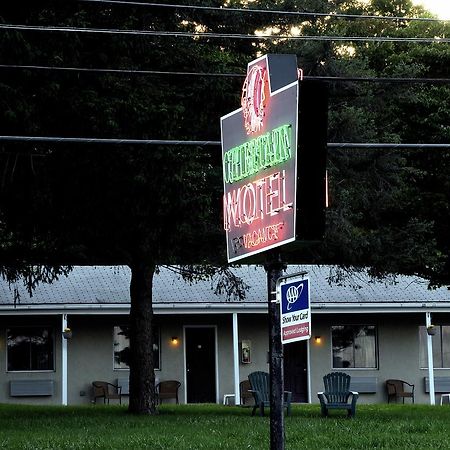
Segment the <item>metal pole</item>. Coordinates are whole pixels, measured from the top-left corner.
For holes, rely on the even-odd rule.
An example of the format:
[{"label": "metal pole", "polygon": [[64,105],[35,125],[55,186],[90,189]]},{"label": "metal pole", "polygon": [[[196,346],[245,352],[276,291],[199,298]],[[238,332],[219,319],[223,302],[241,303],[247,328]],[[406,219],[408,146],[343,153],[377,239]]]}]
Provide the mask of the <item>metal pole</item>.
[{"label": "metal pole", "polygon": [[268,298],[269,324],[269,356],[270,378],[270,450],[284,450],[284,428],[283,399],[284,387],[283,358],[283,347],[281,341],[281,334],[280,313],[279,304],[276,303],[276,281],[283,275],[282,271],[286,266],[281,260],[281,256],[277,254],[277,257],[269,260],[265,265],[267,276]]},{"label": "metal pole", "polygon": [[[428,361],[429,381],[429,385],[430,405],[435,405],[435,390],[434,375],[433,352],[432,337],[427,331],[427,349]],[[432,323],[431,322],[431,313],[426,311],[426,328],[430,327]]]}]

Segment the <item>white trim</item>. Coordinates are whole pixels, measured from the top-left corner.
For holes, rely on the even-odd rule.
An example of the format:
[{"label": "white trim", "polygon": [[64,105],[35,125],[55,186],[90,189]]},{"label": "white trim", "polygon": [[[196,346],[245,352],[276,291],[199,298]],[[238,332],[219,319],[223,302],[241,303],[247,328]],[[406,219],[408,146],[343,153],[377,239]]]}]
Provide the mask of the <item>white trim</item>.
[{"label": "white trim", "polygon": [[331,304],[323,303],[311,303],[312,314],[320,314],[341,313],[358,314],[396,313],[411,313],[426,312],[426,310],[431,310],[435,312],[450,312],[450,302],[410,302],[398,303],[400,302],[384,303],[369,302],[361,303],[335,303]]},{"label": "white trim", "polygon": [[220,403],[219,396],[219,379],[220,381],[219,374],[219,367],[218,346],[218,330],[217,326],[214,326],[215,334],[215,365],[216,385],[216,404]]},{"label": "white trim", "polygon": [[115,327],[120,327],[120,325],[113,325],[112,328],[112,334],[111,338],[112,346],[112,367],[113,371],[118,370],[129,370],[129,366],[128,368],[115,368]]},{"label": "white trim", "polygon": [[[444,313],[450,313],[450,302],[438,302],[420,302],[400,303],[396,302],[388,303],[311,303],[312,314],[322,314],[343,313],[347,314],[408,313],[423,313],[429,311]],[[11,304],[5,305],[0,305],[0,315],[60,315],[66,313],[81,315],[93,315],[97,314],[112,315],[128,315],[130,311],[130,303],[110,304],[32,304],[15,306]],[[240,314],[252,313],[261,314],[267,314],[267,305],[265,301],[249,303],[244,302],[200,303],[175,303],[153,304],[154,314],[178,315],[186,313],[207,314],[226,314],[236,312]]]},{"label": "white trim", "polygon": [[[222,127],[222,122],[223,120],[232,116],[240,112],[242,112],[242,107],[239,108],[229,113],[224,115],[225,116],[221,116],[220,121],[221,121],[221,125]],[[222,135],[223,137],[223,134]]]},{"label": "white trim", "polygon": [[232,328],[233,336],[233,361],[234,377],[234,381],[235,405],[240,405],[241,400],[240,399],[240,391],[239,386],[240,386],[239,363],[239,346],[238,323],[238,317],[236,312],[232,313],[233,325],[233,330]]},{"label": "white trim", "polygon": [[61,401],[62,405],[67,405],[68,387],[68,362],[67,343],[67,339],[63,335],[63,330],[67,328],[68,324],[67,318],[67,314],[63,314],[61,324],[61,334],[60,332],[61,340]]},{"label": "white trim", "polygon": [[[433,350],[432,336],[427,333],[427,351],[428,365],[429,385],[429,389],[430,405],[435,405],[435,392],[434,373]],[[430,327],[432,323],[431,318],[431,313],[426,311],[426,328]]]},{"label": "white trim", "polygon": [[247,64],[247,72],[250,67],[250,66],[255,64],[265,59],[267,59],[267,54],[265,54],[251,61]]},{"label": "white trim", "polygon": [[[31,305],[23,305],[15,307],[11,305],[0,306],[0,315],[60,315],[66,313],[81,315],[94,315],[98,314],[111,315],[128,315],[130,311],[130,303],[125,304],[79,304],[43,305],[39,304]],[[264,302],[258,303],[224,303],[206,303],[184,304],[153,304],[154,314],[180,315],[184,313],[211,314],[228,314],[233,312],[246,313],[254,313],[267,314],[267,306]]]},{"label": "white trim", "polygon": [[43,373],[54,373],[57,371],[55,370],[15,370],[17,371],[11,370],[5,370],[5,373],[16,374],[20,374],[24,373],[28,374]]},{"label": "white trim", "polygon": [[307,403],[312,403],[311,380],[311,366],[310,362],[311,344],[311,339],[308,339],[307,342]]},{"label": "white trim", "polygon": [[289,243],[296,241],[297,238],[294,236],[277,242],[275,242],[265,247],[257,250],[253,250],[250,252],[234,257],[228,259],[228,262],[231,263],[235,262],[239,260],[253,256],[267,251],[271,249],[276,248]]},{"label": "white trim", "polygon": [[183,326],[183,371],[184,399],[184,403],[187,404],[187,375],[186,354],[186,328],[187,327]]},{"label": "white trim", "polygon": [[[297,78],[297,80],[290,83],[281,87],[275,91],[271,91],[271,97],[277,95],[277,94],[293,87],[296,85],[297,85],[297,104],[298,104],[299,84]],[[298,110],[298,105],[297,107]]]},{"label": "white trim", "polygon": [[215,381],[216,399],[216,403],[219,403],[219,381],[218,358],[218,334],[217,325],[210,325],[207,324],[203,325],[183,325],[183,349],[184,371],[184,403],[187,404],[187,388],[188,390],[187,381],[187,371],[186,348],[186,328],[214,328],[215,346],[214,344],[215,352]]}]

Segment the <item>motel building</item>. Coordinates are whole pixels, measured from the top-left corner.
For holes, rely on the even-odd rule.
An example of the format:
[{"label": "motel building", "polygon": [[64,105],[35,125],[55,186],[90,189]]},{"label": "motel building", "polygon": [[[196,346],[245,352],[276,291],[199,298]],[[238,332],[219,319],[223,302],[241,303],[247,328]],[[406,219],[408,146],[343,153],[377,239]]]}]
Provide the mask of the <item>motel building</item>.
[{"label": "motel building", "polygon": [[[301,403],[318,403],[317,392],[323,390],[322,376],[333,371],[343,371],[352,377],[352,389],[360,392],[360,403],[387,403],[386,379],[401,379],[415,385],[415,403],[430,403],[428,351],[432,346],[435,399],[439,405],[441,394],[450,393],[450,291],[445,288],[427,290],[427,281],[413,277],[398,277],[396,283],[374,282],[360,274],[339,285],[328,281],[335,268],[328,266],[289,266],[287,273],[308,272],[310,287],[311,339],[284,345],[285,389],[293,392],[293,401]],[[40,284],[31,298],[21,284],[0,283],[0,403],[11,403],[79,405],[92,403],[92,381],[101,380],[122,386],[125,404],[127,400],[129,370],[126,357],[128,345],[127,320],[130,308],[129,290],[131,274],[127,266],[78,266],[68,275],[49,285]],[[266,273],[262,267],[243,266],[234,270],[249,286],[245,300],[239,301],[214,294],[214,285],[210,281],[188,284],[172,271],[164,268],[154,278],[155,343],[154,350],[156,380],[177,380],[181,383],[179,398],[181,403],[218,403],[239,401],[239,384],[253,371],[268,371],[268,351],[269,345]],[[432,322],[435,334],[430,338],[426,326]],[[14,304],[14,292],[20,292],[20,301]]]}]

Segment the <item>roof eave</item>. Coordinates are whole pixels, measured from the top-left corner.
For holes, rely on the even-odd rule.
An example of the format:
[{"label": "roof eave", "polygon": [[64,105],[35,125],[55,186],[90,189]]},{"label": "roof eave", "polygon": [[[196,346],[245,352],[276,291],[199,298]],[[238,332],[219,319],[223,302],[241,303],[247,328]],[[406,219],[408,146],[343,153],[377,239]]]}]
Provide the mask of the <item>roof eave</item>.
[{"label": "roof eave", "polygon": [[315,314],[346,313],[369,313],[373,314],[378,313],[420,313],[429,311],[438,312],[450,312],[450,302],[408,302],[360,303],[356,303],[316,303],[312,305],[312,312]]},{"label": "roof eave", "polygon": [[[349,313],[354,314],[363,313],[417,313],[430,311],[439,312],[450,312],[450,302],[418,302],[360,303],[345,303],[315,303],[311,305],[313,314]],[[62,314],[68,313],[80,315],[84,314],[91,315],[99,314],[112,315],[125,315],[130,313],[130,303],[96,304],[38,304],[0,305],[0,315],[23,315]],[[210,314],[237,313],[254,313],[267,314],[267,304],[263,302],[259,303],[241,303],[231,302],[229,303],[153,303],[154,314]]]}]

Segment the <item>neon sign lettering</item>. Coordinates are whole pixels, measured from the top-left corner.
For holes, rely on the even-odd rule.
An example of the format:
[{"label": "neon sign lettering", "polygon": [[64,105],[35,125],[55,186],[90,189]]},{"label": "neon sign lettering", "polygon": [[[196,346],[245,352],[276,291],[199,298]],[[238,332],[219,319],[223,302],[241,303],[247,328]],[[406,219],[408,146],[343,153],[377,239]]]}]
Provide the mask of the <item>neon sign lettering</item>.
[{"label": "neon sign lettering", "polygon": [[281,238],[281,232],[285,224],[284,222],[280,222],[275,224],[266,226],[232,239],[232,244],[235,252],[241,248],[245,248],[249,250],[267,243],[276,241]]},{"label": "neon sign lettering", "polygon": [[268,86],[267,72],[266,68],[259,65],[254,65],[248,72],[242,88],[241,105],[243,109],[244,125],[247,135],[260,131],[263,126],[264,111],[269,97]]},{"label": "neon sign lettering", "polygon": [[250,233],[244,234],[243,239],[245,248],[249,249],[253,247],[256,247],[263,243],[270,241],[278,240],[278,236],[280,231],[284,224],[284,221],[276,224],[267,226],[261,229],[256,230]]},{"label": "neon sign lettering", "polygon": [[292,157],[291,138],[291,125],[283,125],[275,129],[243,144],[230,149],[223,155],[223,163],[224,179],[226,183],[231,183],[236,182],[251,176],[265,169],[277,165],[287,160]]},{"label": "neon sign lettering", "polygon": [[249,225],[258,220],[263,220],[265,216],[274,216],[282,211],[287,211],[293,207],[293,203],[286,200],[286,171],[284,170],[260,179],[228,192],[223,196],[224,222],[224,230],[230,230],[232,226],[238,228],[245,224]]}]

